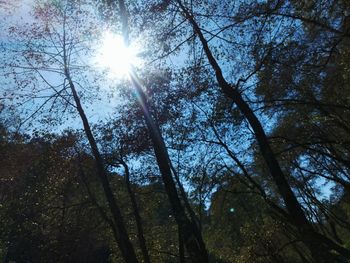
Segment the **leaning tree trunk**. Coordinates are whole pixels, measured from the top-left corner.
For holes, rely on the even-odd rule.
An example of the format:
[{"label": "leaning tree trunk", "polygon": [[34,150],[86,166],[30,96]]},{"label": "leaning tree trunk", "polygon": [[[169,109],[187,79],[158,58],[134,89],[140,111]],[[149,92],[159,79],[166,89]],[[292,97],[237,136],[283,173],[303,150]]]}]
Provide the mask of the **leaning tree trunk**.
[{"label": "leaning tree trunk", "polygon": [[[138,101],[143,113],[146,125],[148,129],[151,140],[152,141],[156,159],[162,178],[167,195],[176,221],[181,232],[182,238],[191,262],[196,263],[203,263],[208,262],[208,254],[198,225],[187,217],[185,210],[182,204],[177,191],[176,185],[173,179],[172,175],[169,155],[159,128],[156,124],[151,115],[147,99],[134,70],[130,74],[131,82],[135,90]],[[119,0],[119,10],[125,44],[129,46],[128,22],[128,18],[125,4],[123,0]]]},{"label": "leaning tree trunk", "polygon": [[150,263],[151,261],[149,256],[145,238],[144,236],[144,232],[142,224],[142,220],[140,215],[138,206],[136,200],[135,195],[132,189],[130,179],[130,173],[128,165],[122,160],[118,160],[124,168],[125,172],[125,180],[127,191],[129,195],[131,202],[133,212],[135,219],[137,231],[137,234],[144,261],[146,263]]},{"label": "leaning tree trunk", "polygon": [[176,221],[180,229],[187,252],[189,254],[191,262],[203,263],[208,262],[208,257],[204,242],[197,224],[188,218],[182,205],[172,175],[170,166],[168,153],[163,139],[160,132],[159,128],[155,123],[151,116],[145,95],[139,85],[137,80],[133,76],[132,81],[137,92],[140,103],[141,104],[145,120],[152,142],[157,162],[162,178],[174,215]]},{"label": "leaning tree trunk", "polygon": [[112,190],[109,183],[103,160],[100,153],[95,139],[92,133],[90,125],[80,101],[80,99],[75,87],[74,83],[70,75],[68,62],[67,58],[65,34],[65,28],[64,26],[63,39],[63,51],[64,73],[73,96],[76,106],[78,112],[81,119],[83,123],[84,131],[87,138],[93,154],[98,175],[103,187],[104,193],[108,203],[111,213],[113,217],[117,232],[116,241],[120,249],[123,259],[128,263],[138,263],[137,257],[128,235],[119,206],[118,206]]},{"label": "leaning tree trunk", "polygon": [[185,17],[190,23],[199,39],[210,64],[215,73],[216,79],[223,93],[235,103],[242,114],[247,120],[253,130],[261,152],[262,156],[277,187],[279,192],[283,199],[290,216],[290,219],[293,224],[299,231],[305,244],[308,246],[314,258],[320,262],[329,262],[330,259],[335,257],[329,251],[333,249],[344,256],[350,258],[350,251],[338,245],[328,238],[316,232],[308,220],[301,206],[291,188],[271,148],[271,147],[261,123],[253,111],[244,99],[236,87],[232,87],[226,80],[219,65],[214,57],[204,36],[199,26],[193,17],[181,2],[180,0],[176,1]]},{"label": "leaning tree trunk", "polygon": [[98,149],[97,144],[92,133],[88,120],[82,107],[78,96],[73,83],[70,78],[68,79],[70,86],[78,111],[83,123],[85,133],[88,139],[95,161],[98,175],[102,184],[103,189],[115,223],[118,232],[116,237],[118,245],[120,249],[125,262],[130,263],[138,263],[135,252],[131,243],[128,236],[120,209],[117,204],[108,180],[103,161]]}]

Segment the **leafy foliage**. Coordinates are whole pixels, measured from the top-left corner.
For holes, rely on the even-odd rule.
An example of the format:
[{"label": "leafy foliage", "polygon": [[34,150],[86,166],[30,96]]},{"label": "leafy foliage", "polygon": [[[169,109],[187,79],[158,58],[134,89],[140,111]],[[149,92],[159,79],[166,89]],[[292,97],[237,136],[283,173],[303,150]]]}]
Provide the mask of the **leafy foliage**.
[{"label": "leafy foliage", "polygon": [[[3,25],[5,39],[1,38],[1,54],[5,65],[1,66],[0,111],[0,258],[5,262],[121,262],[127,260],[120,243],[120,226],[125,227],[124,240],[129,240],[138,262],[146,262],[145,248],[151,262],[194,262],[195,248],[184,232],[182,222],[196,239],[194,243],[202,243],[209,262],[349,262],[350,254],[350,147],[350,4],[346,1],[126,1],[130,41],[141,42],[142,49],[139,55],[145,66],[133,70],[130,79],[111,79],[108,72],[99,68],[92,62],[104,31],[120,32],[124,26],[118,1],[56,1],[33,1],[33,9],[23,23],[18,20]],[[171,171],[169,175],[176,187],[175,193],[170,192],[156,151],[164,146],[163,156]],[[111,207],[111,197],[120,209],[123,220],[119,221]],[[0,0],[0,7],[11,14],[12,3]],[[145,97],[135,91],[135,78]],[[83,122],[83,132],[76,120],[78,115]],[[180,207],[184,212],[181,219],[175,210]],[[148,118],[154,121],[151,128],[146,125]],[[111,196],[106,195],[106,185],[111,189]],[[151,135],[157,133],[158,146]],[[96,113],[107,118],[96,118]],[[178,208],[173,202],[178,199]]]}]

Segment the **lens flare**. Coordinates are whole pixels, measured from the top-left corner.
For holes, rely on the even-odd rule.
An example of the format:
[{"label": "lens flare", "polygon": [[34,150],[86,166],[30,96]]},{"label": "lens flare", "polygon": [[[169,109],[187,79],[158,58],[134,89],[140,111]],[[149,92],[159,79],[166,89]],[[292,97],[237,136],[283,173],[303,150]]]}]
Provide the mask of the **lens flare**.
[{"label": "lens flare", "polygon": [[121,36],[108,32],[103,35],[101,43],[101,47],[97,49],[99,49],[99,53],[97,57],[97,61],[100,66],[108,70],[114,77],[119,78],[123,78],[128,76],[130,72],[132,67],[138,67],[141,65],[141,61],[138,56],[139,50],[136,46],[130,45],[131,46],[126,46]]}]

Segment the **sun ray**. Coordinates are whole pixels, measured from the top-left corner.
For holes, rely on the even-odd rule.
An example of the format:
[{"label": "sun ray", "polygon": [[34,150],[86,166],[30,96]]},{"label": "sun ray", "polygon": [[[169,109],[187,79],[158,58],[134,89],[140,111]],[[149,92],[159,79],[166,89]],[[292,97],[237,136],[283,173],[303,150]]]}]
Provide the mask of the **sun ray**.
[{"label": "sun ray", "polygon": [[118,78],[123,78],[128,77],[132,67],[140,66],[141,62],[140,58],[138,57],[139,49],[135,46],[126,46],[121,36],[108,32],[106,32],[103,36],[100,47],[98,48],[99,52],[98,51],[97,61],[100,67],[107,69],[111,73],[113,77]]}]

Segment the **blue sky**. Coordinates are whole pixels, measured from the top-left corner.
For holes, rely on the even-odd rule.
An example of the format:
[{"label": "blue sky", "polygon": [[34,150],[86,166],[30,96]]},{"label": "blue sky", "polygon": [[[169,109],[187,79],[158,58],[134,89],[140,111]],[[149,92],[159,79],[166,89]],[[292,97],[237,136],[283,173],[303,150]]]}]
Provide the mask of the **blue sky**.
[{"label": "blue sky", "polygon": [[[20,39],[7,34],[8,28],[15,25],[20,29],[26,27],[30,29],[30,24],[37,21],[31,15],[34,0],[21,0],[14,9],[0,9],[1,18],[6,22],[1,24],[0,41],[5,50],[2,54],[3,59],[7,64],[12,59],[16,60],[21,58],[23,54],[11,52],[11,50],[23,50],[27,49],[26,44]],[[121,103],[118,99],[118,95],[112,96],[113,90],[119,85],[117,81],[107,77],[105,82],[101,77],[99,85],[102,89],[98,92],[98,99],[95,93],[91,95],[88,103],[83,103],[87,115],[92,123],[105,120],[111,116],[114,112],[114,108]],[[33,129],[48,129],[53,132],[58,132],[67,128],[82,128],[80,120],[75,113],[66,115],[63,122],[53,126],[51,122],[49,125],[41,124],[42,117],[39,113],[33,118],[29,119],[22,125],[21,130],[27,132]],[[15,105],[16,99],[21,94],[28,94],[34,90],[33,86],[28,85],[24,90],[19,90],[17,85],[13,79],[14,75],[10,77],[4,74],[12,71],[11,67],[2,68],[2,74],[0,96],[2,98],[6,97],[11,100],[1,100],[7,105]],[[49,85],[56,86],[63,83],[63,78],[58,74],[50,72],[46,70],[40,70],[40,77],[36,74],[38,80],[36,84],[37,88],[43,89]],[[28,101],[23,106],[16,106],[16,111],[24,120],[38,109],[45,102],[46,98],[38,98],[34,100]],[[93,70],[105,76],[107,75],[106,71],[96,65],[96,62],[90,57],[87,58],[77,54],[75,60],[87,65]],[[52,94],[52,90],[48,89],[37,93],[35,97],[44,97]],[[22,82],[25,81],[26,75],[23,80],[22,74],[17,74],[16,78],[20,78]],[[18,65],[27,67],[26,61],[21,61]],[[88,79],[80,79],[81,83],[89,83]],[[22,72],[25,70],[17,68],[16,73]],[[49,110],[50,102],[45,109]],[[24,116],[20,112],[27,112]],[[35,41],[31,45],[37,45]],[[32,73],[27,76],[35,76]],[[12,92],[14,94],[9,96]]]}]

